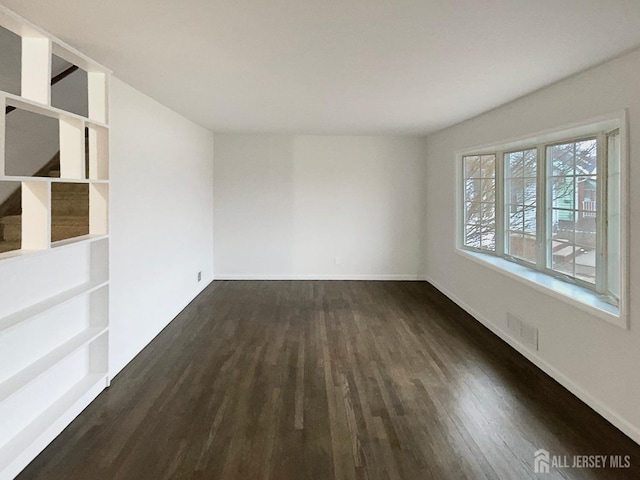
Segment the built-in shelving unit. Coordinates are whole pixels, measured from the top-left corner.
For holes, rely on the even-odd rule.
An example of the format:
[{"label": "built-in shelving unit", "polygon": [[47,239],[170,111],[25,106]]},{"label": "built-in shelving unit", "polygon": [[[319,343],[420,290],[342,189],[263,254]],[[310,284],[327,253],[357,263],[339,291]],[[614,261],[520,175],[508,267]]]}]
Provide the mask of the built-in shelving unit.
[{"label": "built-in shelving unit", "polygon": [[[0,90],[0,181],[20,188],[21,228],[18,248],[0,254],[0,480],[12,479],[86,407],[108,384],[109,298],[109,157],[108,90],[110,71],[0,5],[0,27],[18,36],[21,42],[20,95]],[[7,174],[5,152],[7,124],[6,117],[17,110],[57,122],[59,149],[59,174],[35,176]],[[86,73],[86,117],[52,105],[52,58],[67,62]],[[53,222],[59,208],[51,193],[57,189],[64,192],[88,191],[88,232],[59,240],[52,234]]]}]

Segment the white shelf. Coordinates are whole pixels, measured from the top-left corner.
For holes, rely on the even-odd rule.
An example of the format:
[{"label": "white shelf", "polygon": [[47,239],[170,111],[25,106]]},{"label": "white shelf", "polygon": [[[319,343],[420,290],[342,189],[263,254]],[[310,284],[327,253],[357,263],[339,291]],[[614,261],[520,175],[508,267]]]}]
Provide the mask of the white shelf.
[{"label": "white shelf", "polygon": [[31,255],[39,252],[48,251],[46,250],[36,250],[22,249],[14,250],[6,252],[0,254],[0,260],[6,260],[14,258],[21,258],[27,255]]},{"label": "white shelf", "polygon": [[63,360],[81,348],[89,344],[107,332],[109,328],[105,327],[90,327],[65,342],[50,352],[0,384],[0,403],[4,400],[26,386],[50,368]]},{"label": "white shelf", "polygon": [[90,373],[83,378],[41,414],[37,417],[25,428],[0,449],[0,477],[6,474],[8,478],[13,478],[32,458],[62,431],[70,422],[76,416],[106,387],[107,378],[106,373]]},{"label": "white shelf", "polygon": [[[22,96],[0,91],[0,107],[10,105],[22,110],[57,120],[59,128],[60,168],[62,178],[6,175],[4,140],[6,125],[4,114],[0,119],[0,181],[22,184],[22,249],[0,254],[0,270],[4,267],[8,279],[16,278],[4,301],[12,301],[11,292],[21,292],[13,306],[5,305],[8,311],[21,307],[19,311],[0,317],[0,335],[6,344],[18,346],[39,331],[41,321],[44,334],[57,326],[47,321],[65,321],[64,309],[53,310],[75,300],[79,303],[68,306],[81,317],[68,319],[75,325],[73,336],[36,348],[37,341],[17,372],[0,383],[0,403],[20,415],[20,421],[10,438],[3,437],[0,447],[0,480],[13,478],[49,444],[108,385],[109,265],[108,207],[109,197],[109,95],[110,71],[0,5],[0,25],[22,37],[21,90]],[[89,195],[89,234],[51,243],[51,189],[62,183],[87,185]],[[88,115],[79,115],[51,105],[51,63],[54,54],[87,72]],[[54,393],[48,389],[49,372],[61,381],[65,375],[77,374]],[[69,273],[55,275],[69,263]],[[51,296],[55,288],[67,289]],[[87,153],[86,131],[90,134]],[[26,301],[36,302],[25,306]]]},{"label": "white shelf", "polygon": [[42,314],[48,310],[59,306],[79,296],[88,294],[101,288],[108,285],[108,281],[90,281],[75,287],[21,310],[0,319],[0,333],[1,333],[25,321]]},{"label": "white shelf", "polygon": [[[0,260],[5,261],[12,259],[22,258],[26,256],[32,257],[37,254],[41,254],[66,247],[80,245],[95,242],[109,238],[109,234],[103,235],[93,235],[90,234],[76,237],[51,243],[51,248],[49,249],[34,250],[24,249],[9,251],[0,254]],[[2,320],[0,320],[0,325],[2,324]]]},{"label": "white shelf", "polygon": [[45,104],[20,96],[6,92],[2,92],[2,95],[6,98],[8,105],[13,106],[19,109],[55,118],[70,118],[82,121],[88,126],[95,126],[108,129],[109,125],[74,113]]},{"label": "white shelf", "polygon": [[59,249],[59,248],[71,245],[75,245],[79,243],[90,243],[106,239],[110,236],[107,235],[96,235],[89,234],[81,236],[75,237],[54,242],[51,243],[51,248],[54,249]]}]

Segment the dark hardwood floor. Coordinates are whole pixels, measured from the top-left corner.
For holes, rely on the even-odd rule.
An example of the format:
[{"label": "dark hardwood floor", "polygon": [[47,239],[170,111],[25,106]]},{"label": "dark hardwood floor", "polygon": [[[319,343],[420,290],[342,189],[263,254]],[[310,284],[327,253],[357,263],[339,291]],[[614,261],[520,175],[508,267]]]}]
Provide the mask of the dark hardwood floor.
[{"label": "dark hardwood floor", "polygon": [[[23,479],[150,479],[319,479],[483,479],[576,478],[585,479],[640,478],[640,447],[462,311],[426,282],[258,281],[216,281],[191,303],[113,382],[18,478]],[[561,455],[611,454],[632,456],[630,469],[561,469],[537,476],[533,470],[534,453],[539,447]]]}]

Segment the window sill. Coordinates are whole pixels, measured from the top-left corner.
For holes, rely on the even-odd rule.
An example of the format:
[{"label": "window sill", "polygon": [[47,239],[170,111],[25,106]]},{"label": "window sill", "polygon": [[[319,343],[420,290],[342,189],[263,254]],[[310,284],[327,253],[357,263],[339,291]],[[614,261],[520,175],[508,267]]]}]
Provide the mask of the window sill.
[{"label": "window sill", "polygon": [[477,263],[488,267],[520,282],[530,286],[540,292],[561,300],[605,321],[624,329],[628,329],[628,322],[626,316],[622,315],[619,308],[608,303],[595,293],[577,285],[570,284],[561,280],[499,257],[456,248],[456,253]]}]

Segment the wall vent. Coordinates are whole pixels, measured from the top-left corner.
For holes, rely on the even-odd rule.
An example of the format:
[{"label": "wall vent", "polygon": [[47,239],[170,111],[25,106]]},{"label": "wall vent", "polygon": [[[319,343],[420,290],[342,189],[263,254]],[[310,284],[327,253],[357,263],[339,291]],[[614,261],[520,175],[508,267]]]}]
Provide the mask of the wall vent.
[{"label": "wall vent", "polygon": [[522,320],[522,319],[511,313],[507,313],[507,328],[512,337],[513,337],[519,342],[538,351],[538,329]]}]

